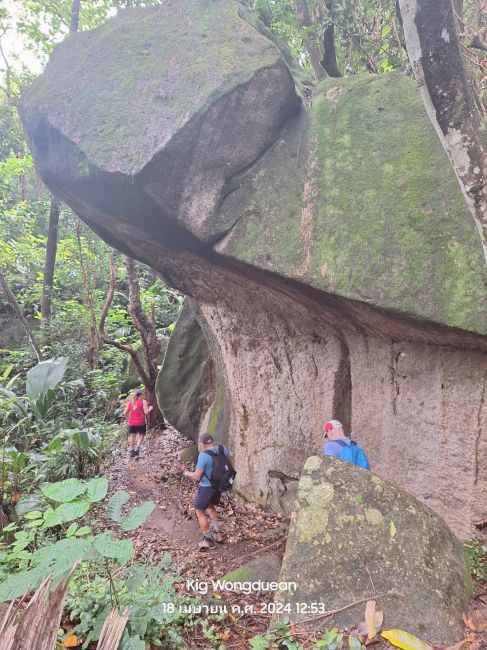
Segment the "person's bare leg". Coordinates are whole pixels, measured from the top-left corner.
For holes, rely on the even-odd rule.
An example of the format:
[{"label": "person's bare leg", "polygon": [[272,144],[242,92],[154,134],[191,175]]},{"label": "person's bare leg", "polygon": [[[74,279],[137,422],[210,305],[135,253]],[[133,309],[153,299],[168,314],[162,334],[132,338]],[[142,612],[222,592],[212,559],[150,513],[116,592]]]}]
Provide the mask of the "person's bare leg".
[{"label": "person's bare leg", "polygon": [[218,513],[215,506],[211,505],[207,508],[206,512],[209,518],[210,527],[210,531],[213,535],[213,538],[218,542],[223,542],[224,537],[221,531],[218,519]]},{"label": "person's bare leg", "polygon": [[216,546],[213,532],[210,529],[209,522],[206,514],[204,510],[196,509],[196,513],[201,531],[203,534],[203,539],[198,545],[201,550],[212,549]]},{"label": "person's bare leg", "polygon": [[144,440],[145,436],[143,434],[139,434],[138,433],[136,446],[139,451]]},{"label": "person's bare leg", "polygon": [[204,535],[208,533],[209,531],[209,524],[208,519],[204,510],[196,509],[196,513],[198,521],[198,523],[203,534]]},{"label": "person's bare leg", "polygon": [[133,452],[135,443],[135,438],[136,438],[135,434],[131,433],[130,436],[129,449],[131,453]]}]

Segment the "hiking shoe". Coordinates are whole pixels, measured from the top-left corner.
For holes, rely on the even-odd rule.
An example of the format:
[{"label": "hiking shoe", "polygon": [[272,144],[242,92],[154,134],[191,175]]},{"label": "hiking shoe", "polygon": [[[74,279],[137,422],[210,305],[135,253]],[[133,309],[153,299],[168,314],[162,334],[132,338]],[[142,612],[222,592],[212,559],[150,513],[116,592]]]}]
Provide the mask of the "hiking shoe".
[{"label": "hiking shoe", "polygon": [[224,542],[226,538],[226,536],[224,533],[220,532],[213,532],[213,538],[215,542],[220,543],[220,544]]},{"label": "hiking shoe", "polygon": [[198,543],[198,546],[199,550],[203,551],[212,549],[216,548],[216,544],[214,540],[210,538],[209,538],[204,537],[202,541]]},{"label": "hiking shoe", "polygon": [[139,448],[135,448],[134,451],[134,457],[137,459],[139,459],[140,452]]},{"label": "hiking shoe", "polygon": [[135,457],[135,453],[134,449],[131,449],[130,452],[129,456],[130,458],[134,458]]}]

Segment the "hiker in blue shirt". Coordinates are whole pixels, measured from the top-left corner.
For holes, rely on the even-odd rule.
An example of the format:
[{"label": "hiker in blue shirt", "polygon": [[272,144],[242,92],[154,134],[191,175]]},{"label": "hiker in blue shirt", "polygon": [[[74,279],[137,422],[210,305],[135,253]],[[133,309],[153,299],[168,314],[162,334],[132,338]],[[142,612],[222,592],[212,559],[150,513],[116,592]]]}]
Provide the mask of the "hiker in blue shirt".
[{"label": "hiker in blue shirt", "polygon": [[344,433],[343,425],[337,420],[329,420],[324,427],[324,437],[325,441],[324,448],[324,456],[333,456],[367,470],[370,470],[370,464],[363,449],[348,437]]},{"label": "hiker in blue shirt", "polygon": [[343,446],[335,441],[340,440],[349,445],[351,441],[344,433],[343,425],[337,420],[329,420],[324,427],[324,436],[325,440],[324,449],[324,455],[339,457],[342,450]]},{"label": "hiker in blue shirt", "polygon": [[194,501],[194,505],[200,528],[203,534],[203,539],[198,545],[201,550],[216,548],[215,542],[224,542],[224,536],[220,529],[216,507],[220,504],[221,491],[214,487],[211,481],[214,458],[212,454],[219,454],[221,449],[226,458],[231,457],[226,447],[216,445],[213,437],[209,433],[204,433],[199,438],[199,454],[194,472],[190,472],[185,466],[181,467],[182,475],[200,484]]}]

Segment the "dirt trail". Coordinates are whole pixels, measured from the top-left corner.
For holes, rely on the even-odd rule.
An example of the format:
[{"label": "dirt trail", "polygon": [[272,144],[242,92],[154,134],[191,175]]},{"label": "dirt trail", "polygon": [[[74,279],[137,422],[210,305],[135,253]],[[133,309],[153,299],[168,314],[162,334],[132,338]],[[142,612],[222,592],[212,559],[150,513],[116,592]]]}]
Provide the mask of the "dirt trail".
[{"label": "dirt trail", "polygon": [[[184,574],[195,577],[218,578],[247,561],[267,552],[282,553],[284,547],[287,522],[281,515],[265,512],[255,506],[233,500],[231,505],[227,500],[219,509],[222,528],[227,535],[226,542],[214,550],[202,552],[196,547],[201,538],[194,513],[193,502],[196,486],[191,480],[181,477],[177,470],[180,465],[179,451],[192,443],[174,429],[170,428],[162,432],[148,435],[138,460],[129,460],[128,449],[125,439],[120,448],[114,450],[104,466],[110,481],[110,493],[120,489],[126,490],[131,497],[126,509],[152,499],[157,506],[146,524],[139,530],[125,535],[135,540],[138,559],[155,563],[165,554],[169,552]],[[110,521],[101,519],[101,524],[110,527]]]}]

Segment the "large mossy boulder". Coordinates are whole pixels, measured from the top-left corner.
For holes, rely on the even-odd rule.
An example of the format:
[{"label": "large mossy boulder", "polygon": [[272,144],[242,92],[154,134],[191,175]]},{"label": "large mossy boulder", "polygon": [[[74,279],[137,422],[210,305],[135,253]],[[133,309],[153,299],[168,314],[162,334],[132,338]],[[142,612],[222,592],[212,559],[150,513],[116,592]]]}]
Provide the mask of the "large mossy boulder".
[{"label": "large mossy boulder", "polygon": [[[280,592],[277,600],[293,603],[324,603],[326,610],[338,610],[357,601],[357,605],[338,612],[333,618],[339,625],[350,626],[363,620],[364,603],[362,599],[377,598],[379,607],[384,610],[385,628],[400,628],[431,641],[451,642],[458,639],[463,631],[462,614],[467,608],[471,587],[464,548],[440,517],[408,494],[373,474],[334,458],[309,457],[299,483],[298,497],[292,517],[279,581],[297,583],[297,588],[292,594]],[[305,619],[310,615],[303,610],[296,620]]]},{"label": "large mossy boulder", "polygon": [[[284,121],[301,106],[292,77],[281,51],[239,16],[238,4],[224,0],[168,0],[163,6],[125,11],[95,30],[72,35],[56,48],[40,83],[35,83],[23,97],[21,113],[31,137],[31,146],[42,176],[85,216],[88,204],[96,204],[95,212],[108,212],[134,221],[142,231],[161,227],[172,232],[173,241],[181,241],[181,226],[203,241],[213,242],[233,225],[217,217],[215,208],[227,190],[227,181],[256,160],[277,136]],[[112,194],[110,204],[106,203],[106,190]]]}]

